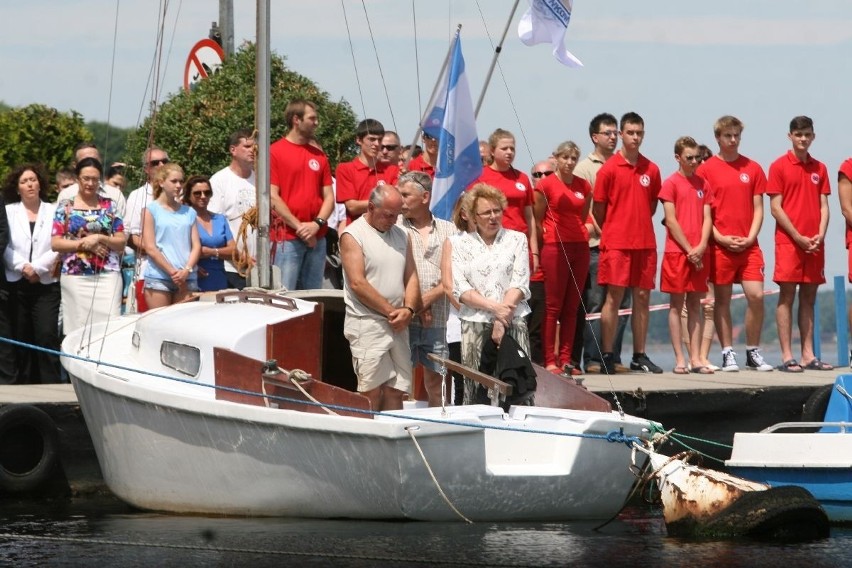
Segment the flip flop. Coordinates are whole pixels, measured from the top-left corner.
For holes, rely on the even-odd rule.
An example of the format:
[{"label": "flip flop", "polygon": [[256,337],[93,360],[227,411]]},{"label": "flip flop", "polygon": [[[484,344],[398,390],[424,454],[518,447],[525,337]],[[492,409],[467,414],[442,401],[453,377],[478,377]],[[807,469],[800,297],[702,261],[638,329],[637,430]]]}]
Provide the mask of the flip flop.
[{"label": "flip flop", "polygon": [[683,375],[685,374],[689,374],[689,369],[685,366],[677,366],[671,371],[675,374]]},{"label": "flip flop", "polygon": [[783,362],[778,368],[779,371],[791,373],[802,373],[803,369],[801,365],[795,359],[791,359]]},{"label": "flip flop", "polygon": [[714,371],[709,368],[710,367],[704,366],[699,366],[695,367],[692,367],[690,370],[691,373],[700,374],[714,374]]},{"label": "flip flop", "polygon": [[815,358],[808,363],[802,366],[804,369],[822,371],[830,371],[834,369],[832,365],[822,362],[819,358]]}]

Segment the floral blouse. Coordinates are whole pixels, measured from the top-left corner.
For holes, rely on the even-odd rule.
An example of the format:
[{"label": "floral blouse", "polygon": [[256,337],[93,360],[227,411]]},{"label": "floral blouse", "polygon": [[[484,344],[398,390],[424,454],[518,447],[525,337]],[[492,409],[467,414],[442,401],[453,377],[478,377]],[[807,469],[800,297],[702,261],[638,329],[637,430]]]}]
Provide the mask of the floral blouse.
[{"label": "floral blouse", "polygon": [[[524,299],[519,304],[514,313],[516,318],[525,316],[531,312],[526,300],[530,297],[528,249],[526,236],[519,232],[501,228],[491,246],[485,243],[477,232],[465,233],[451,237],[452,251],[453,294],[457,301],[465,291],[475,290],[490,300],[501,301],[510,288],[517,288],[522,292]],[[461,320],[489,323],[493,320],[493,313],[462,304],[459,314]]]},{"label": "floral blouse", "polygon": [[[52,236],[60,236],[72,240],[79,240],[93,234],[113,235],[124,231],[123,220],[117,216],[115,202],[104,196],[98,196],[98,209],[74,209],[72,200],[66,200],[58,203],[53,223]],[[120,253],[110,250],[106,257],[101,257],[90,252],[81,251],[62,254],[62,274],[77,275],[91,275],[106,271],[120,271]]]}]

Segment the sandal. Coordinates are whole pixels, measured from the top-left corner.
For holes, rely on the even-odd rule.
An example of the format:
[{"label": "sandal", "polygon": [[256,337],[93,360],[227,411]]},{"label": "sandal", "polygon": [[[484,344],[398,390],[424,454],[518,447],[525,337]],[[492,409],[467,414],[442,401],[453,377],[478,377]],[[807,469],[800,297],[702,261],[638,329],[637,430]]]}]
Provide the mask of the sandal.
[{"label": "sandal", "polygon": [[562,369],[555,365],[548,365],[546,368],[547,371],[554,374],[558,374],[562,373]]},{"label": "sandal", "polygon": [[700,374],[714,374],[714,371],[709,368],[710,367],[704,366],[695,366],[697,367],[692,367],[690,370],[691,373]]},{"label": "sandal", "polygon": [[675,366],[672,372],[675,374],[680,375],[690,374],[689,373],[689,369],[685,366]]},{"label": "sandal", "polygon": [[822,371],[830,371],[835,368],[831,365],[823,362],[818,358],[814,358],[808,363],[802,366],[804,369]]},{"label": "sandal", "polygon": [[778,368],[779,371],[791,373],[802,373],[803,369],[796,359],[791,359],[783,362]]}]

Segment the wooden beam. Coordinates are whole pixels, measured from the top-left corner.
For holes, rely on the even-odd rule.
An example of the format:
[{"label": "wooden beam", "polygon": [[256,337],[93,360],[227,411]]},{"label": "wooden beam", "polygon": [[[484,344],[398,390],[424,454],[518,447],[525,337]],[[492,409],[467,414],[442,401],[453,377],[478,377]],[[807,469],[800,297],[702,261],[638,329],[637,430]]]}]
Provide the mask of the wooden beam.
[{"label": "wooden beam", "polygon": [[[513,393],[513,386],[507,383],[469,367],[451,360],[439,357],[434,354],[430,353],[426,356],[432,360],[441,364],[448,369],[459,373],[483,386],[489,390],[489,395],[492,401],[493,406],[499,405],[499,398],[505,399]],[[496,397],[491,395],[496,393]]]}]

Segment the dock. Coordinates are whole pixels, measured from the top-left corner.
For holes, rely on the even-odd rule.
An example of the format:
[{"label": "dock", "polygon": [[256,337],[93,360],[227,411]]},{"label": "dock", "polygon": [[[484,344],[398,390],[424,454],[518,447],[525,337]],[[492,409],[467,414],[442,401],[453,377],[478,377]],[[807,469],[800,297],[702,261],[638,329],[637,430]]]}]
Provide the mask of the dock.
[{"label": "dock", "polygon": [[[614,409],[659,422],[667,429],[674,429],[677,439],[688,444],[685,448],[675,444],[663,450],[673,454],[688,448],[701,453],[706,466],[719,469],[730,454],[730,447],[735,431],[758,431],[779,422],[802,420],[803,409],[824,386],[833,384],[837,375],[851,371],[847,366],[830,371],[808,371],[798,373],[743,371],[728,373],[677,375],[671,372],[656,374],[629,373],[613,375],[588,374],[579,377],[586,388],[610,401]],[[55,427],[55,460],[58,464],[50,482],[41,485],[59,494],[82,495],[107,492],[90,437],[73,388],[71,384],[19,385],[0,386],[0,443],[7,443],[12,436],[8,428],[4,438],[3,411],[12,405],[33,406],[47,414]],[[0,495],[11,493],[2,489],[4,475],[0,475]],[[5,459],[0,453],[0,467],[15,468],[1,462]]]}]

